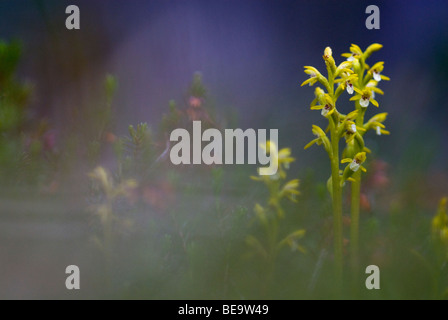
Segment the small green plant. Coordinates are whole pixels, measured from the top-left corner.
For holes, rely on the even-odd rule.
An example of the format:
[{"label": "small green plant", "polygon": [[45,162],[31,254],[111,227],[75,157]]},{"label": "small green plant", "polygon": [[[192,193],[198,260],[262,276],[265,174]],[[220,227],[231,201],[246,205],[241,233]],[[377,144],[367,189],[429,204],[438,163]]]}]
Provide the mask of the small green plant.
[{"label": "small green plant", "polygon": [[114,234],[120,228],[127,228],[132,225],[132,221],[121,216],[115,212],[115,207],[118,200],[124,197],[130,197],[133,189],[137,188],[137,182],[131,178],[120,183],[115,183],[114,179],[104,167],[98,167],[89,174],[92,184],[93,189],[98,197],[98,201],[89,208],[98,219],[102,234],[100,237],[95,237],[94,240],[97,245],[103,252],[107,260],[111,258]]},{"label": "small green plant", "polygon": [[305,249],[298,242],[305,234],[305,229],[299,229],[294,231],[285,237],[280,238],[279,231],[280,223],[284,217],[285,213],[282,205],[282,201],[285,197],[291,201],[296,202],[296,197],[301,193],[298,191],[299,183],[299,179],[294,179],[285,183],[287,176],[286,170],[289,168],[289,164],[296,160],[291,156],[291,152],[289,148],[285,148],[278,151],[277,147],[272,141],[267,141],[265,145],[260,145],[264,150],[268,150],[273,157],[273,161],[278,161],[278,172],[272,176],[262,175],[250,177],[254,180],[263,182],[269,191],[269,197],[266,203],[262,205],[257,202],[254,209],[255,219],[262,227],[266,241],[260,239],[253,235],[247,236],[246,243],[257,255],[261,256],[266,263],[268,277],[267,285],[271,279],[274,271],[276,257],[281,249],[288,246],[292,249],[305,253]]},{"label": "small green plant", "polygon": [[431,227],[433,242],[437,252],[438,260],[442,262],[448,261],[448,215],[447,206],[448,198],[445,197],[440,200],[439,207],[437,213],[432,220],[432,229]]},{"label": "small green plant", "polygon": [[[325,88],[315,87],[315,98],[311,104],[311,110],[321,110],[321,114],[330,122],[326,131],[330,133],[330,137],[319,127],[313,124],[312,131],[316,138],[306,145],[305,149],[314,144],[323,145],[329,156],[331,165],[331,176],[327,184],[333,203],[335,265],[336,277],[340,282],[343,274],[343,252],[342,189],[346,181],[351,181],[351,213],[350,250],[353,270],[356,274],[358,252],[361,174],[365,169],[362,165],[366,160],[366,153],[370,153],[364,142],[363,135],[369,130],[374,130],[378,135],[389,134],[383,123],[386,119],[387,113],[379,113],[365,123],[364,116],[370,103],[377,107],[378,103],[375,99],[375,94],[383,94],[382,90],[377,87],[380,80],[389,80],[389,78],[381,74],[384,68],[384,62],[378,62],[371,67],[366,64],[366,60],[374,53],[383,47],[379,44],[372,44],[364,52],[356,45],[352,44],[350,52],[342,55],[348,59],[337,66],[333,57],[331,47],[326,47],[323,57],[327,70],[327,77],[323,76],[315,67],[305,66],[305,73],[311,77],[302,83],[312,86],[318,82]],[[354,110],[347,114],[343,114],[337,107],[337,101],[344,91],[351,95],[356,93],[349,101],[355,101]],[[342,138],[345,138],[346,146],[342,153],[342,163],[348,163],[344,170],[340,170],[340,156],[339,143]]]},{"label": "small green plant", "polygon": [[[440,280],[442,279],[442,275],[445,275],[444,281],[447,281],[446,277],[446,271],[448,260],[448,213],[447,206],[448,198],[444,196],[440,201],[437,213],[432,220],[431,228],[432,238],[436,259],[435,272],[435,297],[439,296],[438,288]],[[448,298],[448,287],[446,287],[443,296],[445,299]]]}]

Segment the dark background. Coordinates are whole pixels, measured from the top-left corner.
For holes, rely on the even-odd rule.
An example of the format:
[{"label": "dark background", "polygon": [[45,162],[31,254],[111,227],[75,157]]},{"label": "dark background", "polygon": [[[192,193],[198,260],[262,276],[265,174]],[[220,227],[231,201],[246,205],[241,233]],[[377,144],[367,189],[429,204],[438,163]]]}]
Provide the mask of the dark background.
[{"label": "dark background", "polygon": [[[307,76],[301,72],[304,65],[312,65],[324,71],[321,55],[325,46],[332,46],[337,62],[341,61],[340,53],[347,52],[351,42],[363,48],[376,41],[385,46],[373,59],[385,61],[385,74],[391,77],[391,83],[381,83],[386,95],[380,98],[381,110],[390,112],[389,125],[393,133],[392,138],[384,142],[385,157],[392,161],[398,157],[393,150],[410,148],[413,135],[425,137],[425,151],[415,153],[416,157],[431,152],[436,165],[446,167],[445,157],[435,157],[436,154],[446,156],[447,149],[445,144],[447,111],[446,93],[448,74],[448,32],[446,16],[448,5],[445,1],[280,1],[99,1],[4,1],[0,3],[0,37],[4,39],[20,38],[25,47],[21,75],[36,85],[34,108],[38,114],[54,118],[57,126],[63,126],[67,119],[67,109],[74,108],[88,98],[90,87],[107,72],[118,76],[120,84],[116,105],[124,131],[126,124],[145,121],[155,125],[171,99],[180,99],[194,72],[200,71],[220,114],[231,108],[238,110],[241,127],[267,127],[280,128],[280,142],[299,141],[296,150],[309,140],[310,122],[322,120],[316,114],[309,111],[307,106],[312,97],[312,89],[298,87]],[[81,12],[81,31],[68,31],[65,27],[65,9],[68,4],[78,4]],[[381,12],[381,30],[367,30],[365,26],[365,7],[370,4],[377,4]]]}]

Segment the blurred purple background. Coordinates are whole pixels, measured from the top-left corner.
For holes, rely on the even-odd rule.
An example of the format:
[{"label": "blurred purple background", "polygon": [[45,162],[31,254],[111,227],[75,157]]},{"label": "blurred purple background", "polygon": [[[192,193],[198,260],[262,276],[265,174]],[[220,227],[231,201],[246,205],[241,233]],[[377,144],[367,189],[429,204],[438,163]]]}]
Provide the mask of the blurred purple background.
[{"label": "blurred purple background", "polygon": [[[307,107],[314,91],[298,86],[306,77],[302,67],[309,64],[325,71],[321,56],[325,46],[331,46],[337,62],[343,61],[339,54],[347,51],[352,42],[364,48],[372,42],[382,43],[385,48],[371,58],[371,62],[385,60],[385,72],[393,81],[381,85],[387,95],[380,98],[381,109],[390,113],[388,123],[393,139],[380,140],[383,157],[392,162],[399,162],[403,154],[415,153],[415,149],[423,150],[419,156],[428,158],[424,165],[446,168],[448,103],[445,99],[448,80],[448,1],[251,1],[173,1],[113,0],[105,1],[5,0],[0,3],[0,39],[22,39],[25,49],[20,75],[36,85],[34,111],[55,120],[55,126],[63,127],[70,118],[70,110],[88,102],[98,91],[97,85],[107,72],[118,76],[120,87],[115,103],[118,119],[118,130],[123,132],[129,123],[146,122],[153,126],[157,124],[170,99],[181,100],[193,73],[200,70],[220,115],[231,109],[238,110],[241,127],[280,128],[280,142],[300,152],[300,161],[309,162],[315,155],[301,152],[302,147],[310,138],[310,124],[322,120]],[[81,12],[81,31],[68,31],[65,27],[65,6],[77,3]],[[372,3],[378,5],[381,11],[381,30],[367,30],[365,26],[365,8]],[[422,147],[415,147],[413,136],[420,138]]]}]

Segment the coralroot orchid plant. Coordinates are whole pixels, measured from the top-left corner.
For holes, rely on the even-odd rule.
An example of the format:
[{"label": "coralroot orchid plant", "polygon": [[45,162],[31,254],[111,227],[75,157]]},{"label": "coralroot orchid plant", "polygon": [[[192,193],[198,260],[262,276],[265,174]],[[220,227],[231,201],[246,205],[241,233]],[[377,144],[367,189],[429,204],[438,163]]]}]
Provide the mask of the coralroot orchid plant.
[{"label": "coralroot orchid plant", "polygon": [[268,270],[268,275],[267,284],[271,279],[274,269],[275,260],[280,250],[285,247],[289,247],[294,250],[305,253],[306,249],[297,242],[305,236],[306,229],[298,229],[283,238],[279,238],[279,225],[285,214],[281,204],[284,199],[288,199],[293,202],[297,202],[297,197],[300,193],[298,190],[299,184],[299,180],[295,179],[285,182],[287,178],[287,174],[286,170],[289,169],[289,164],[295,160],[291,155],[291,150],[288,148],[278,149],[275,143],[268,140],[265,144],[259,144],[264,151],[269,153],[278,164],[278,172],[274,175],[267,175],[251,176],[252,180],[263,182],[269,191],[269,197],[265,205],[256,204],[254,209],[255,215],[255,219],[263,228],[267,241],[265,242],[252,235],[247,236],[246,242],[249,247],[266,262],[266,266]]},{"label": "coralroot orchid plant", "polygon": [[[370,153],[364,142],[363,136],[369,130],[375,131],[377,135],[389,134],[383,123],[386,119],[388,113],[379,113],[366,122],[364,118],[366,111],[370,104],[378,108],[379,104],[375,99],[375,95],[384,93],[377,87],[381,80],[391,80],[382,74],[384,67],[384,62],[378,62],[371,67],[365,62],[373,53],[381,49],[382,45],[374,43],[363,52],[358,45],[352,44],[349,52],[341,55],[348,59],[336,66],[330,46],[325,49],[323,57],[327,70],[327,78],[312,66],[305,66],[305,73],[311,77],[302,83],[302,85],[320,83],[324,88],[316,87],[315,92],[315,98],[311,104],[311,110],[321,110],[321,115],[330,122],[326,131],[315,125],[312,126],[312,131],[316,138],[306,145],[305,149],[314,144],[323,145],[328,154],[331,164],[331,176],[327,184],[333,203],[335,262],[337,279],[341,279],[343,274],[343,237],[342,208],[342,189],[347,181],[351,181],[351,212],[350,253],[352,260],[352,267],[356,270],[358,252],[361,173],[367,171],[362,165],[366,160],[366,153]],[[354,101],[354,110],[345,115],[337,109],[338,99],[344,91],[353,96],[349,101]],[[342,154],[342,162],[340,158],[339,142],[344,137],[346,144]],[[340,163],[347,164],[342,171],[340,167]],[[330,137],[325,133],[329,131]]]}]

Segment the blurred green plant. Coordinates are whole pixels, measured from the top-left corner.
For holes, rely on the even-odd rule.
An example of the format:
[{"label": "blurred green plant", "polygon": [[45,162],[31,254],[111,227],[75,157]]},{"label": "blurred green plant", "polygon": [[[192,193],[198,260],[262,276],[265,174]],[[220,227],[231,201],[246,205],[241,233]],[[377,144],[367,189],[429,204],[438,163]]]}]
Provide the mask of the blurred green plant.
[{"label": "blurred green plant", "polygon": [[281,249],[287,247],[305,253],[306,251],[304,247],[300,245],[298,241],[305,236],[305,229],[300,229],[296,230],[282,238],[279,234],[279,226],[285,214],[282,204],[282,200],[286,198],[293,202],[297,201],[299,182],[297,178],[284,183],[287,177],[286,171],[295,159],[291,157],[291,152],[289,148],[278,150],[276,145],[272,141],[267,141],[265,145],[259,145],[267,152],[269,152],[274,161],[278,161],[278,171],[275,175],[271,176],[266,175],[252,176],[253,180],[260,181],[264,183],[269,192],[269,197],[266,204],[262,205],[256,202],[254,209],[255,219],[262,227],[264,231],[264,239],[258,238],[254,235],[248,235],[246,239],[246,243],[251,249],[253,253],[261,257],[265,261],[267,268],[267,287],[272,279],[274,271],[276,258]]},{"label": "blurred green plant", "polygon": [[[113,132],[112,134],[114,121],[112,104],[113,98],[118,87],[118,82],[117,78],[109,74],[105,76],[103,86],[104,93],[104,98],[93,106],[89,106],[86,108],[81,108],[80,117],[85,117],[83,120],[82,140],[86,142],[87,148],[87,155],[90,165],[94,166],[98,165],[100,157],[105,146],[104,141],[114,142],[115,138]],[[74,128],[77,132],[72,133],[77,135],[79,128]]]},{"label": "blurred green plant", "polygon": [[117,184],[107,170],[100,166],[89,173],[93,193],[97,196],[98,200],[90,206],[90,210],[97,218],[102,231],[101,236],[95,236],[93,240],[98,247],[103,251],[107,260],[110,259],[114,242],[114,235],[122,230],[131,228],[133,223],[132,220],[126,218],[119,214],[115,209],[120,198],[131,198],[133,190],[137,187],[137,182],[132,179],[125,180]]},{"label": "blurred green plant", "polygon": [[151,131],[146,123],[139,123],[136,128],[132,125],[129,125],[128,130],[128,135],[117,139],[114,142],[114,149],[118,164],[118,176],[123,177],[140,177],[141,180],[145,180],[149,178],[151,168],[155,160],[155,155],[154,144]]},{"label": "blurred green plant", "polygon": [[[446,271],[448,267],[448,213],[447,206],[448,198],[444,196],[440,201],[437,213],[433,218],[431,227],[432,239],[435,253],[436,257],[436,273],[436,281],[437,285],[440,281],[442,276],[444,277],[445,286],[448,279],[446,277],[447,273]],[[443,298],[446,299],[448,298],[448,287],[445,287],[445,291],[443,293]]]},{"label": "blurred green plant", "polygon": [[49,182],[58,166],[58,153],[56,149],[56,137],[47,120],[38,118],[31,111],[29,107],[32,93],[32,86],[19,81],[15,75],[20,61],[22,48],[20,43],[16,41],[6,42],[0,40],[0,179],[20,184],[33,185],[37,184],[42,185]]},{"label": "blurred green plant", "polygon": [[[351,203],[351,260],[354,274],[357,274],[358,253],[361,171],[366,171],[362,165],[366,159],[366,153],[371,151],[365,147],[363,136],[365,132],[371,129],[376,131],[378,135],[390,133],[384,129],[383,123],[388,113],[381,113],[371,118],[368,122],[364,123],[364,117],[367,107],[371,103],[378,108],[378,103],[375,99],[375,93],[384,94],[377,86],[380,80],[389,80],[389,78],[381,74],[384,68],[384,62],[378,62],[370,68],[364,61],[383,46],[379,44],[372,44],[364,52],[356,45],[351,45],[350,52],[342,55],[348,59],[336,66],[330,47],[325,48],[323,58],[327,68],[327,77],[323,76],[315,67],[305,66],[305,73],[311,77],[301,84],[307,84],[311,86],[318,82],[325,87],[326,92],[318,86],[315,90],[315,98],[311,104],[311,110],[321,110],[321,114],[328,120],[329,124],[326,131],[330,131],[330,139],[320,127],[313,125],[312,131],[316,138],[306,145],[305,149],[314,144],[323,145],[328,154],[331,164],[331,175],[327,184],[333,203],[334,242],[336,279],[341,284],[343,273],[343,241],[342,188],[347,180],[352,182]],[[349,100],[355,101],[355,110],[346,115],[339,112],[336,106],[337,100],[345,90],[349,94],[358,93]],[[347,145],[342,154],[342,163],[348,163],[341,175],[339,141],[344,137]]]}]

